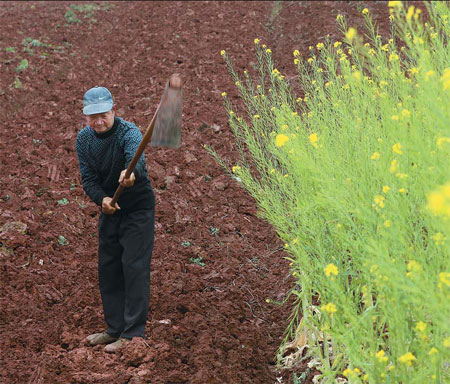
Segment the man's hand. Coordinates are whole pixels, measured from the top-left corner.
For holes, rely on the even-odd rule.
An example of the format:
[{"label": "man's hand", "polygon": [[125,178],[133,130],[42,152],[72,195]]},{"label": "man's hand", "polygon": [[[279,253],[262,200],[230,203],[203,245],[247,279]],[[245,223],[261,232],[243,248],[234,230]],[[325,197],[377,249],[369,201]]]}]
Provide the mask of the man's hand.
[{"label": "man's hand", "polygon": [[120,208],[118,204],[116,202],[115,206],[112,206],[111,204],[112,198],[110,197],[104,197],[102,201],[102,213],[110,215],[114,214],[117,211],[115,210],[120,210]]},{"label": "man's hand", "polygon": [[133,171],[128,179],[125,179],[125,176],[126,170],[123,170],[120,175],[119,179],[119,183],[125,187],[130,187],[134,185],[135,177]]}]

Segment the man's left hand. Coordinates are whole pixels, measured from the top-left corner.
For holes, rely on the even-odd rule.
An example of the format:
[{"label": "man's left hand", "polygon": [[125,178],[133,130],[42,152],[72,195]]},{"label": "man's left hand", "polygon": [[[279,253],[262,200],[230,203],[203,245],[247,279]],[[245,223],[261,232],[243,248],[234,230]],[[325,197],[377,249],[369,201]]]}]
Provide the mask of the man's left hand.
[{"label": "man's left hand", "polygon": [[125,187],[130,187],[134,185],[135,177],[134,173],[132,172],[129,178],[125,179],[125,176],[126,170],[123,170],[120,175],[119,179],[119,183]]}]

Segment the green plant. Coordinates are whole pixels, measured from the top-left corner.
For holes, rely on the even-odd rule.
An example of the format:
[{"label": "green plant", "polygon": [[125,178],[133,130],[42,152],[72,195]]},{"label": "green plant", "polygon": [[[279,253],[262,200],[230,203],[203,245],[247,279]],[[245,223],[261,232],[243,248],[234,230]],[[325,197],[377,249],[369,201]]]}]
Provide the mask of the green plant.
[{"label": "green plant", "polygon": [[212,226],[210,228],[210,232],[212,236],[214,236],[219,233],[219,229]]},{"label": "green plant", "polygon": [[58,244],[62,245],[63,246],[68,245],[69,243],[65,237],[61,235],[59,235],[58,238]]},{"label": "green plant", "polygon": [[16,48],[14,47],[6,47],[5,50],[6,52],[10,52],[14,53],[16,52]]},{"label": "green plant", "polygon": [[180,244],[184,247],[188,247],[192,245],[191,242],[187,241],[182,241]]},{"label": "green plant", "polygon": [[66,198],[62,198],[64,199],[58,200],[57,204],[58,202],[58,205],[65,205],[69,204],[69,202]]},{"label": "green plant", "polygon": [[[301,334],[309,347],[308,356],[319,362],[322,379],[332,382],[344,374],[351,383],[402,383],[447,382],[450,373],[445,364],[450,360],[450,224],[450,101],[450,5],[444,2],[426,3],[430,21],[423,22],[421,11],[412,6],[405,10],[401,1],[389,2],[394,35],[386,42],[377,34],[368,10],[362,9],[367,29],[367,40],[354,28],[349,27],[339,14],[337,20],[344,36],[343,41],[323,41],[312,48],[310,57],[303,59],[297,50],[292,53],[303,93],[298,98],[272,60],[271,50],[255,39],[258,70],[254,80],[246,70],[241,77],[235,70],[225,51],[221,52],[245,104],[245,113],[239,113],[223,93],[224,99],[240,159],[231,169],[212,149],[206,148],[230,175],[235,175],[257,202],[261,213],[276,229],[285,246],[295,285],[290,292],[296,303],[289,321],[285,342]],[[281,345],[278,357],[281,364],[284,350]]]},{"label": "green plant", "polygon": [[67,22],[71,24],[77,23],[81,23],[81,21],[77,16],[75,12],[71,9],[70,9],[68,10],[67,10],[64,16]]},{"label": "green plant", "polygon": [[16,68],[16,72],[20,72],[23,71],[28,68],[29,64],[28,60],[26,59],[22,59]]},{"label": "green plant", "polygon": [[207,265],[203,262],[203,257],[200,256],[196,258],[190,258],[189,261],[193,263],[203,267],[203,266]]},{"label": "green plant", "polygon": [[281,11],[283,6],[283,2],[279,0],[277,0],[273,2],[273,7],[271,13],[267,22],[265,25],[266,28],[270,31],[272,30],[275,22],[279,15]]},{"label": "green plant", "polygon": [[16,77],[13,83],[13,87],[16,89],[20,89],[22,86],[22,84],[19,78]]}]

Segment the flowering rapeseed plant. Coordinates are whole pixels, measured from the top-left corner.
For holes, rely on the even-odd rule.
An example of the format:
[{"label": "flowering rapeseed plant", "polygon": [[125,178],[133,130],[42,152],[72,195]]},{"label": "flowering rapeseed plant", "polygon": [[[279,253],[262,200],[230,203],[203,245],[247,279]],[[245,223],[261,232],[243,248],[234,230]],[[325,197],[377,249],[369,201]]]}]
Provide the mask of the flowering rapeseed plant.
[{"label": "flowering rapeseed plant", "polygon": [[[257,201],[261,213],[275,228],[283,241],[295,284],[291,291],[298,299],[286,332],[285,344],[294,337],[300,325],[308,336],[308,355],[321,363],[317,368],[326,382],[334,382],[344,371],[350,382],[391,383],[447,382],[450,378],[444,363],[450,361],[450,271],[448,259],[450,251],[450,73],[448,58],[450,27],[450,5],[446,2],[427,3],[429,19],[426,26],[417,8],[404,8],[402,2],[388,2],[393,35],[386,41],[377,34],[369,12],[364,12],[367,34],[348,28],[342,14],[336,18],[342,32],[341,41],[321,42],[310,47],[308,57],[303,57],[296,49],[293,54],[300,84],[303,91],[301,97],[296,96],[274,64],[270,49],[255,38],[258,80],[254,83],[247,72],[242,81],[225,52],[223,56],[245,104],[244,112],[239,112],[227,97],[223,98],[241,159],[230,171]],[[282,364],[285,351],[281,345],[278,357]],[[219,155],[210,151],[220,161]]]}]

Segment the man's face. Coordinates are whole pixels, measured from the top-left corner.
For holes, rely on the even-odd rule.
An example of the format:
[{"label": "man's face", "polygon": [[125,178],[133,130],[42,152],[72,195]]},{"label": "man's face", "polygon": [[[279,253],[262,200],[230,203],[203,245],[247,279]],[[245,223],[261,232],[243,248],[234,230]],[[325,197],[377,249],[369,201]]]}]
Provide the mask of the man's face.
[{"label": "man's face", "polygon": [[86,120],[86,124],[90,126],[96,133],[104,133],[108,131],[113,127],[115,114],[115,105],[113,109],[107,112],[91,115],[85,115]]}]

